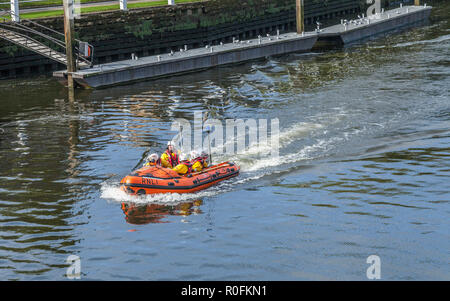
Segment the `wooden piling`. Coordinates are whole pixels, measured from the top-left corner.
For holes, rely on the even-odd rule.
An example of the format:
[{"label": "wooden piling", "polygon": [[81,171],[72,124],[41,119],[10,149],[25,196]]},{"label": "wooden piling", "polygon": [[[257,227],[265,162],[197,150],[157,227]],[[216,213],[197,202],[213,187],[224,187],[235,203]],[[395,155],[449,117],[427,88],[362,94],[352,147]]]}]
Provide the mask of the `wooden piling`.
[{"label": "wooden piling", "polygon": [[296,0],[296,13],[297,33],[301,34],[301,33],[305,31],[304,22],[304,0]]},{"label": "wooden piling", "polygon": [[74,44],[74,27],[73,4],[73,0],[63,0],[64,10],[64,29],[66,49],[67,67],[67,79],[69,89],[74,88],[74,83],[72,73],[77,71],[76,68],[76,64]]}]

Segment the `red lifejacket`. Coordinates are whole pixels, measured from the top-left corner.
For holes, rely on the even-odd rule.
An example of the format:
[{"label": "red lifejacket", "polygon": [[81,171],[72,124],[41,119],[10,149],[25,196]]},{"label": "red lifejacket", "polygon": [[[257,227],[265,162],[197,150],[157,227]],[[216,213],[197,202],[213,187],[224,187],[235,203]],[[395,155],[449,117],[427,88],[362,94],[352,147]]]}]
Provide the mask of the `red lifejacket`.
[{"label": "red lifejacket", "polygon": [[204,164],[205,162],[204,158],[200,156],[201,157],[198,157],[192,160],[191,162],[192,166],[191,164],[192,167],[196,162],[200,162],[202,166],[202,170],[204,168]]},{"label": "red lifejacket", "polygon": [[174,167],[180,163],[177,153],[175,152],[172,153],[170,152],[166,149],[165,153],[168,155],[168,159],[169,163],[172,167]]},{"label": "red lifejacket", "polygon": [[182,160],[184,161],[180,161],[179,164],[182,164],[187,166],[188,168],[188,169],[187,173],[191,173],[192,172],[192,168],[193,162],[192,162],[189,160]]},{"label": "red lifejacket", "polygon": [[192,165],[196,163],[196,162],[200,162],[203,166],[204,161],[202,157],[198,157],[196,158],[191,161],[192,163]]}]

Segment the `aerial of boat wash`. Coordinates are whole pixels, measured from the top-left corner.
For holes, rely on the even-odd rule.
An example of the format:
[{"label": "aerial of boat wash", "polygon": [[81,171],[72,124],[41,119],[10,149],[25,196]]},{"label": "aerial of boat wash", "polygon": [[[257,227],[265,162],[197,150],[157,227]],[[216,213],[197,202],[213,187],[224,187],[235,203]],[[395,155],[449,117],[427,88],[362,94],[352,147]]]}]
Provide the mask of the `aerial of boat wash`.
[{"label": "aerial of boat wash", "polygon": [[[98,88],[77,87],[72,91],[54,78],[53,71],[69,81],[72,73],[62,72],[64,65],[37,76],[15,76],[0,80],[0,280],[48,280],[81,281],[85,280],[208,281],[399,280],[450,280],[448,253],[450,249],[450,59],[450,2],[433,0],[417,9],[412,1],[397,2],[371,19],[367,15],[338,17],[338,29],[333,32],[325,21],[312,22],[313,28],[305,35],[280,31],[254,37],[251,43],[243,42],[248,37],[236,35],[236,40],[215,42],[213,51],[203,45],[198,60],[208,55],[222,55],[218,47],[235,47],[240,58],[257,52],[259,41],[269,49],[286,49],[288,33],[299,44],[306,37],[333,45],[269,56],[227,64],[210,66],[181,74],[128,81],[138,71],[95,79],[98,83],[127,76],[127,82]],[[349,43],[338,40],[340,35],[389,25],[390,18],[398,18],[393,24],[411,21],[418,13],[428,21]],[[169,62],[189,53],[190,48],[172,53],[145,53],[157,57],[150,65]],[[136,66],[144,55],[138,54],[130,65]],[[103,48],[92,42],[98,55]],[[101,70],[101,64],[87,70]],[[138,33],[145,34],[145,26]]]}]

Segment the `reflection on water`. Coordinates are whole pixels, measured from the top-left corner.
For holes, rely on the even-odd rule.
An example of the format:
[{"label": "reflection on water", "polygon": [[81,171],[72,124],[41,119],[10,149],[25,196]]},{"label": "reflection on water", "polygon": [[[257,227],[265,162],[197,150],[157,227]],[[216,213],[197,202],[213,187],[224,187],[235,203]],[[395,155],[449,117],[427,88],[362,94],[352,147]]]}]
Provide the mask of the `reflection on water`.
[{"label": "reflection on water", "polygon": [[[347,48],[307,54],[294,54],[177,77],[94,91],[76,91],[74,100],[69,100],[65,89],[50,79],[0,82],[2,107],[0,113],[0,274],[3,279],[64,280],[67,255],[78,255],[82,259],[82,279],[179,280],[258,280],[365,279],[365,259],[372,254],[378,254],[382,261],[384,279],[449,279],[447,256],[449,246],[449,146],[450,125],[448,3],[433,11],[432,25]],[[174,134],[170,129],[174,117],[192,120],[194,111],[201,111],[216,119],[275,118],[280,119],[280,158],[267,158],[253,148],[243,154],[216,159],[232,160],[241,166],[241,176],[195,195],[172,195],[133,199],[120,194],[116,184],[150,152],[161,152]]]},{"label": "reflection on water", "polygon": [[202,212],[200,208],[199,208],[202,204],[202,200],[198,200],[191,202],[185,202],[174,205],[150,204],[139,204],[127,202],[122,202],[121,207],[125,215],[125,218],[128,223],[133,224],[139,225],[153,223],[161,223],[168,222],[163,219],[169,215],[174,216],[181,216],[185,217],[194,214],[201,214]]}]

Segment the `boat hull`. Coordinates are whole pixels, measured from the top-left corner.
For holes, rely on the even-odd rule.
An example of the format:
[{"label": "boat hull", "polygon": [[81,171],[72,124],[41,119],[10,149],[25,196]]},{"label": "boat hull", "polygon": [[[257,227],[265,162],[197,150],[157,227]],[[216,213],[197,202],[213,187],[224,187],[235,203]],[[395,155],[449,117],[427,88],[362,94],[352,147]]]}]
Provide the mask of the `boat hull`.
[{"label": "boat hull", "polygon": [[121,189],[127,193],[133,195],[159,194],[162,193],[178,193],[180,194],[197,192],[201,190],[206,189],[222,181],[229,179],[238,175],[240,170],[240,167],[230,162],[225,162],[220,164],[211,166],[198,173],[182,176],[176,174],[171,170],[160,167],[142,168],[121,180]]}]

